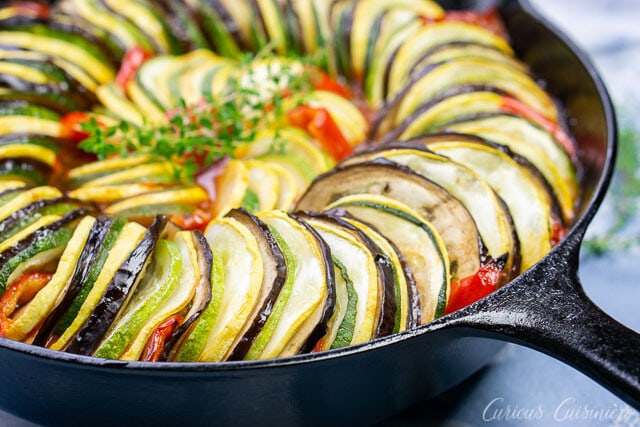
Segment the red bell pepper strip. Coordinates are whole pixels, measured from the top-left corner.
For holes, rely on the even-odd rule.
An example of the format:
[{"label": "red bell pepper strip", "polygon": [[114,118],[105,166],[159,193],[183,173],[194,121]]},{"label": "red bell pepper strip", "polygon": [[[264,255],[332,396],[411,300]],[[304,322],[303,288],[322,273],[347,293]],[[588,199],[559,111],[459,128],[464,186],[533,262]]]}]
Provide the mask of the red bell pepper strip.
[{"label": "red bell pepper strip", "polygon": [[496,289],[502,272],[504,267],[504,263],[497,261],[491,261],[481,267],[475,274],[461,279],[451,284],[450,293],[447,303],[446,312],[447,314],[460,309],[488,295]]},{"label": "red bell pepper strip", "polygon": [[52,278],[54,274],[34,273],[26,273],[21,276],[9,286],[0,298],[0,336],[6,336],[13,322],[10,318],[17,308],[29,302]]},{"label": "red bell pepper strip", "polygon": [[159,360],[166,341],[170,336],[178,325],[182,323],[184,319],[181,315],[177,314],[170,317],[163,322],[154,330],[149,339],[140,359],[142,361],[147,361],[154,362]]},{"label": "red bell pepper strip", "polygon": [[125,89],[126,84],[133,78],[141,66],[154,55],[138,45],[127,50],[124,56],[119,70],[116,77],[116,84]]},{"label": "red bell pepper strip", "polygon": [[306,130],[308,134],[317,140],[323,148],[336,160],[341,160],[353,152],[353,148],[346,139],[326,108],[316,108],[305,105],[301,105],[287,113],[287,118],[290,124],[300,128]]},{"label": "red bell pepper strip", "polygon": [[551,224],[552,231],[551,242],[551,246],[554,247],[567,235],[568,231],[564,226],[558,218],[552,217]]},{"label": "red bell pepper strip", "polygon": [[512,97],[504,96],[502,99],[502,103],[501,107],[503,111],[521,116],[535,123],[551,134],[555,139],[564,149],[575,164],[577,157],[577,152],[575,143],[564,130],[560,125],[545,117],[543,115],[526,104]]}]

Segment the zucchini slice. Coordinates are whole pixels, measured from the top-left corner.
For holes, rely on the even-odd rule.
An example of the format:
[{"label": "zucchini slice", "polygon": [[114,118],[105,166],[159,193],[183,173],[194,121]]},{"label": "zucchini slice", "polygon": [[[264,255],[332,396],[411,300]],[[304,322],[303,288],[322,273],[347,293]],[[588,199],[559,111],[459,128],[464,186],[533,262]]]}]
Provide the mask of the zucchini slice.
[{"label": "zucchini slice", "polygon": [[193,297],[184,313],[184,322],[179,325],[167,339],[159,359],[165,361],[174,359],[177,351],[184,341],[184,337],[188,336],[194,325],[209,306],[212,299],[212,287],[211,280],[213,261],[213,256],[210,247],[203,234],[198,231],[192,231],[191,234],[192,243],[197,255],[197,264],[194,268],[198,280],[195,288]]},{"label": "zucchini slice", "polygon": [[40,52],[78,65],[99,83],[105,83],[114,79],[115,75],[114,70],[107,59],[98,47],[94,46],[81,36],[52,29],[42,25],[32,25],[20,30],[0,31],[0,45],[9,46]]},{"label": "zucchini slice", "polygon": [[71,237],[73,232],[71,228],[67,227],[61,227],[43,238],[36,240],[19,252],[2,263],[0,267],[0,295],[16,280],[23,274],[34,271],[45,272],[52,271],[60,257]]},{"label": "zucchini slice", "polygon": [[40,186],[24,190],[21,189],[15,192],[13,198],[0,206],[0,220],[4,220],[8,218],[17,211],[24,208],[29,205],[40,200],[55,199],[62,197],[62,193],[57,188],[49,186]]},{"label": "zucchini slice", "polygon": [[[184,272],[182,268],[183,258],[178,244],[162,239],[156,245],[149,266],[140,283],[135,289],[129,303],[111,327],[93,353],[93,356],[112,359],[136,360],[139,356],[146,339],[157,323],[157,319],[149,325],[149,323],[175,291],[182,286],[189,291],[195,282],[193,277],[179,275]],[[140,332],[142,336],[142,343],[136,339]],[[166,317],[162,316],[160,321]]]},{"label": "zucchini slice", "polygon": [[551,207],[544,187],[540,187],[539,181],[531,179],[531,174],[507,154],[495,147],[479,142],[434,142],[427,144],[430,149],[472,169],[487,181],[509,208],[520,243],[521,255],[521,271],[525,271],[545,256],[551,249],[552,232]]},{"label": "zucchini slice", "polygon": [[460,58],[424,70],[402,88],[379,114],[384,119],[379,131],[383,132],[399,124],[417,110],[425,103],[441,94],[445,90],[461,85],[490,85],[509,94],[553,122],[557,122],[559,117],[556,105],[547,93],[528,75],[519,70],[502,63],[480,58]]},{"label": "zucchini slice", "polygon": [[332,220],[346,227],[357,231],[372,243],[376,251],[376,256],[380,274],[385,277],[385,284],[391,278],[395,292],[396,308],[396,315],[393,333],[399,332],[416,327],[420,322],[420,299],[412,271],[405,258],[394,244],[372,226],[348,217],[340,218],[331,214]]},{"label": "zucchini slice", "polygon": [[[364,152],[349,159],[346,163],[351,163],[381,157],[406,166],[415,172],[440,185],[454,197],[464,204],[474,221],[484,245],[492,258],[498,259],[506,255],[507,259],[501,283],[505,283],[519,272],[520,260],[519,242],[513,226],[512,218],[508,209],[487,182],[472,170],[443,156],[434,153],[421,146],[414,144],[400,145],[388,144]],[[457,277],[467,277],[462,275]]]},{"label": "zucchini slice", "polygon": [[2,332],[5,337],[17,340],[22,340],[48,316],[64,293],[80,259],[92,255],[83,250],[92,231],[96,219],[86,215],[77,226],[61,257],[55,273],[49,282],[37,294],[10,319],[10,324],[1,326]]},{"label": "zucchini slice", "polygon": [[114,214],[132,218],[141,218],[150,217],[161,214],[186,213],[193,211],[195,207],[209,200],[205,191],[199,186],[188,187],[164,190],[136,195],[110,205],[103,211],[108,214]]},{"label": "zucchini slice", "polygon": [[211,210],[214,218],[219,218],[227,214],[230,210],[241,206],[249,184],[249,179],[247,167],[244,162],[236,159],[231,159],[226,166],[222,174],[215,179],[216,198],[213,202]]},{"label": "zucchini slice", "polygon": [[[152,158],[146,155],[136,155],[129,157],[108,159],[89,163],[72,169],[67,172],[67,182],[69,186],[75,187],[114,173],[126,171],[151,162]],[[110,180],[94,182],[91,185],[97,186],[102,185],[109,185],[130,179],[131,175],[125,175],[124,179],[120,179],[110,178]],[[147,177],[150,173],[155,174],[156,170],[143,169],[145,171],[139,174]],[[162,172],[170,173],[168,169],[162,168]],[[137,174],[134,177],[140,176]]]},{"label": "zucchini slice", "polygon": [[416,111],[406,118],[396,127],[385,134],[377,136],[381,143],[391,142],[397,140],[405,140],[431,133],[436,129],[460,117],[485,113],[502,111],[502,103],[505,95],[501,91],[488,87],[478,87],[471,85],[460,85],[446,91],[419,107]]},{"label": "zucchini slice", "polygon": [[[63,227],[74,225],[76,221],[86,215],[88,212],[85,208],[80,208],[67,213],[57,220],[45,226],[40,227],[24,238],[10,246],[0,253],[0,267],[4,268],[7,263],[11,264],[14,257],[18,256],[20,260],[23,256],[22,252],[33,247],[37,242],[41,241],[44,246],[48,245],[47,241],[51,238],[51,236]],[[5,288],[0,288],[0,293],[4,292]]]},{"label": "zucchini slice", "polygon": [[171,53],[181,50],[178,46],[175,38],[172,34],[171,30],[159,12],[154,8],[154,4],[150,1],[130,0],[103,0],[105,5],[114,13],[126,19],[144,33],[145,37],[153,46],[153,50],[160,53]]},{"label": "zucchini slice", "polygon": [[420,70],[416,70],[417,65],[423,57],[439,46],[452,43],[468,42],[491,47],[509,56],[513,56],[513,50],[505,40],[481,26],[460,22],[445,21],[423,26],[422,30],[415,33],[408,39],[400,47],[393,63],[388,77],[389,87],[388,97],[394,96],[409,82],[413,73]]},{"label": "zucchini slice", "polygon": [[247,191],[253,192],[256,196],[258,201],[257,206],[255,210],[247,209],[253,213],[261,212],[275,209],[278,202],[279,192],[279,186],[280,180],[278,174],[273,169],[272,165],[258,160],[249,160],[244,162],[247,168],[247,180],[248,182]]},{"label": "zucchini slice", "polygon": [[474,134],[506,146],[514,152],[524,157],[537,167],[551,185],[561,205],[563,216],[567,224],[571,224],[575,216],[575,206],[579,198],[579,188],[576,168],[569,155],[558,141],[548,132],[525,118],[508,114],[488,114],[475,117],[461,118],[447,124],[442,125],[441,129],[445,129],[449,131]]},{"label": "zucchini slice", "polygon": [[[395,10],[400,10],[405,13],[410,13],[415,16],[425,19],[431,19],[436,20],[444,16],[444,11],[437,3],[430,1],[400,0],[363,0],[355,3],[354,9],[353,26],[351,33],[350,43],[351,59],[351,67],[356,78],[362,78],[364,74],[366,55],[366,47],[370,43],[371,31],[375,21],[381,14],[388,13]],[[460,38],[460,33],[456,35]]]},{"label": "zucchini slice", "polygon": [[[345,287],[355,290],[355,317],[351,333],[352,337],[348,344],[355,344],[369,341],[377,335],[381,321],[390,321],[390,325],[383,325],[383,331],[392,330],[396,307],[395,300],[389,301],[385,299],[385,289],[378,271],[373,251],[349,233],[340,229],[334,225],[308,216],[303,216],[304,221],[312,226],[329,246],[333,258],[333,262],[345,283]],[[382,317],[383,308],[389,311],[388,316]],[[333,341],[330,341],[326,344],[332,347]],[[345,315],[349,316],[351,314],[349,310]],[[350,303],[352,298],[348,298]]]},{"label": "zucchini slice", "polygon": [[[137,223],[128,223],[122,229],[112,247],[105,262],[88,294],[67,328],[62,332],[58,338],[49,343],[49,348],[56,350],[63,350],[77,353],[90,354],[111,324],[107,317],[94,314],[97,305],[101,302],[106,291],[113,288],[112,283],[117,279],[122,280],[122,275],[130,274],[133,281],[137,276],[130,262],[136,258],[140,258],[143,247],[139,246],[146,237],[146,229]],[[105,323],[95,335],[99,336],[90,336],[87,326],[94,328],[96,323],[102,319]],[[82,342],[85,336],[87,343]],[[82,332],[82,336],[78,337],[79,332]]]},{"label": "zucchini slice", "polygon": [[112,220],[100,215],[94,225],[96,229],[94,237],[90,240],[95,244],[86,246],[82,249],[92,254],[92,259],[85,258],[83,263],[78,263],[79,267],[72,278],[65,294],[43,324],[33,342],[35,345],[45,346],[59,337],[70,324],[87,296],[105,262],[108,252],[112,247],[118,234],[124,226],[124,222],[121,218]]},{"label": "zucchini slice", "polygon": [[137,25],[110,11],[104,7],[106,3],[96,0],[67,0],[68,7],[67,8],[71,14],[85,20],[91,25],[99,28],[103,30],[113,38],[117,40],[119,44],[126,49],[140,46],[148,51],[154,51],[154,47],[146,36]]},{"label": "zucchini slice", "polygon": [[163,217],[157,217],[151,226],[147,229],[143,238],[118,269],[105,289],[104,293],[85,323],[65,350],[69,352],[89,355],[94,353],[100,342],[109,329],[122,315],[126,310],[138,286],[145,274],[153,253],[167,226],[167,219]]},{"label": "zucchini slice", "polygon": [[[212,281],[220,281],[220,286],[223,290],[219,304],[217,315],[205,323],[202,318],[195,326],[192,336],[197,337],[203,340],[201,353],[197,357],[197,361],[218,361],[225,360],[239,336],[244,329],[259,300],[264,274],[262,257],[257,239],[246,226],[232,218],[221,218],[210,223],[205,232],[205,236],[211,247],[214,260],[221,267],[221,271],[214,268],[213,274],[221,274],[221,278],[213,278]],[[206,334],[198,330],[203,327],[207,329]]]},{"label": "zucchini slice", "polygon": [[228,360],[240,360],[244,358],[258,335],[262,330],[274,307],[286,280],[287,274],[287,267],[284,256],[273,235],[266,224],[256,217],[243,210],[235,209],[229,212],[227,216],[235,219],[246,226],[256,238],[261,255],[264,274],[257,303],[246,324],[234,343]]},{"label": "zucchini slice", "polygon": [[450,264],[445,245],[436,229],[418,213],[407,206],[393,199],[383,196],[367,194],[360,194],[343,197],[329,205],[329,209],[341,208],[352,216],[361,221],[372,225],[396,245],[407,261],[412,271],[418,291],[421,311],[421,323],[426,323],[444,315],[450,284]]},{"label": "zucchini slice", "polygon": [[[262,329],[255,339],[244,359],[262,359],[295,354],[302,349],[311,350],[317,341],[324,335],[324,331],[316,338],[313,333],[319,325],[326,328],[327,316],[327,308],[332,309],[333,270],[331,262],[327,263],[327,247],[309,227],[280,211],[272,211],[259,215],[260,219],[266,223],[284,256],[286,264],[286,278],[272,311]],[[315,338],[313,344],[304,346],[310,337]],[[326,322],[322,326],[321,321]]]},{"label": "zucchini slice", "polygon": [[376,110],[384,105],[387,98],[388,88],[388,75],[398,50],[406,40],[414,34],[422,29],[424,25],[422,21],[414,16],[407,16],[403,13],[393,12],[386,16],[382,24],[381,33],[379,37],[380,41],[376,43],[369,68],[365,80],[365,87],[364,87],[366,98]]}]

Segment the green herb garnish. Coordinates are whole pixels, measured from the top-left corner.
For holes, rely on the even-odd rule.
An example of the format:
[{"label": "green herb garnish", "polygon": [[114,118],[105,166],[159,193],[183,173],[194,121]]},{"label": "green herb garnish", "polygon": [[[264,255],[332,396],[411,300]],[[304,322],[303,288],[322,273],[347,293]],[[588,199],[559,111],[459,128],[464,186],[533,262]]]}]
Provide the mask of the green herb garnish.
[{"label": "green herb garnish", "polygon": [[114,155],[125,157],[135,154],[147,154],[169,161],[174,169],[175,178],[180,182],[190,183],[198,169],[209,165],[226,155],[232,157],[238,146],[254,141],[257,133],[284,119],[287,110],[286,101],[289,106],[299,104],[313,88],[310,74],[303,60],[270,60],[259,56],[250,59],[247,55],[238,65],[238,72],[230,78],[222,94],[210,96],[200,105],[186,105],[183,100],[180,107],[168,114],[169,120],[166,124],[136,126],[123,120],[112,126],[102,126],[93,118],[82,126],[90,136],[78,145],[83,150],[97,155],[100,160]]}]

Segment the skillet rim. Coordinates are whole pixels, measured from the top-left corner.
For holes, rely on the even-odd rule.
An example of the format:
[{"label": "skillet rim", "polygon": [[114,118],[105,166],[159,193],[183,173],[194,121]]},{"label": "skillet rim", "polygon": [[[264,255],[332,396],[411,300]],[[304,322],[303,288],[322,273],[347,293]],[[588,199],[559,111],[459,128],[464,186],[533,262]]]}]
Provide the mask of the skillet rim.
[{"label": "skillet rim", "polygon": [[[453,325],[453,320],[459,320],[476,311],[478,303],[501,291],[509,289],[554,256],[559,251],[578,252],[587,227],[594,217],[606,194],[614,172],[617,149],[617,124],[614,106],[604,83],[589,56],[564,32],[535,8],[530,0],[497,0],[500,5],[521,11],[556,37],[577,59],[589,76],[599,98],[607,128],[605,157],[602,170],[588,202],[582,209],[582,213],[565,238],[532,267],[504,286],[481,300],[455,312],[418,327],[385,337],[377,338],[364,343],[317,353],[311,353],[279,358],[260,360],[213,362],[152,362],[112,360],[57,351],[0,337],[0,349],[22,354],[28,357],[38,358],[50,363],[70,364],[78,368],[116,370],[136,374],[142,374],[151,372],[170,373],[192,373],[211,374],[285,367],[327,361],[376,350],[426,334],[451,327],[459,328],[465,326],[464,322]],[[577,270],[576,264],[572,269]]]}]

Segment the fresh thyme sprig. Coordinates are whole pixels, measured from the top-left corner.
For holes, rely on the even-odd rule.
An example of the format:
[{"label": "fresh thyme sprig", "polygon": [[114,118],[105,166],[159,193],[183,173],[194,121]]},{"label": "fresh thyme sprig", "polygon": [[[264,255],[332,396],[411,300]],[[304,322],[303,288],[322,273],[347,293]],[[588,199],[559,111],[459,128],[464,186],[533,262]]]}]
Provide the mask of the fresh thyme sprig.
[{"label": "fresh thyme sprig", "polygon": [[148,154],[171,162],[176,179],[182,182],[192,182],[196,171],[225,156],[233,156],[238,146],[254,141],[257,133],[282,120],[287,110],[286,102],[300,103],[313,87],[310,69],[303,60],[275,59],[259,54],[241,60],[237,68],[238,72],[229,78],[225,90],[216,97],[210,97],[196,105],[187,105],[182,101],[180,107],[169,113],[167,123],[159,125],[145,124],[139,127],[123,120],[112,126],[102,126],[93,118],[83,124],[83,130],[90,136],[78,145],[83,150],[95,154],[101,159],[116,155],[126,157],[135,154]]}]

